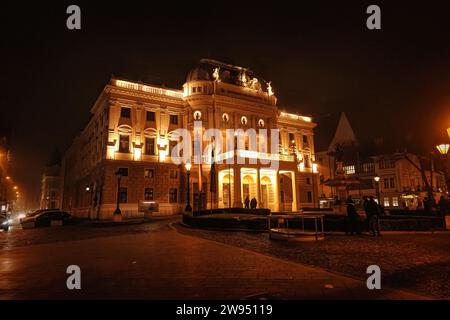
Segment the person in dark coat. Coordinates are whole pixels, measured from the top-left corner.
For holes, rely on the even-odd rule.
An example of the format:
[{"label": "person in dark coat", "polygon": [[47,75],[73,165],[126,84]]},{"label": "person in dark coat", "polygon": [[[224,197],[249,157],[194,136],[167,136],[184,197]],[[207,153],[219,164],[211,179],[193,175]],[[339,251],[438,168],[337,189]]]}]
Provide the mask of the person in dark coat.
[{"label": "person in dark coat", "polygon": [[444,196],[441,196],[438,205],[439,203],[439,207],[441,214],[441,215],[445,216],[448,212],[448,204]]},{"label": "person in dark coat", "polygon": [[346,234],[348,234],[353,235],[358,233],[358,218],[359,216],[355,207],[354,201],[353,200],[351,196],[349,196],[347,200],[347,227]]},{"label": "person in dark coat", "polygon": [[255,197],[253,197],[250,203],[252,209],[256,209],[257,205],[257,201]]},{"label": "person in dark coat", "polygon": [[369,232],[370,232],[372,236],[381,236],[381,234],[379,228],[379,218],[380,214],[378,205],[375,201],[373,196],[370,196],[367,205],[367,211],[369,228]]},{"label": "person in dark coat", "polygon": [[245,208],[249,208],[250,204],[250,200],[248,195],[247,195],[244,202],[245,206]]}]

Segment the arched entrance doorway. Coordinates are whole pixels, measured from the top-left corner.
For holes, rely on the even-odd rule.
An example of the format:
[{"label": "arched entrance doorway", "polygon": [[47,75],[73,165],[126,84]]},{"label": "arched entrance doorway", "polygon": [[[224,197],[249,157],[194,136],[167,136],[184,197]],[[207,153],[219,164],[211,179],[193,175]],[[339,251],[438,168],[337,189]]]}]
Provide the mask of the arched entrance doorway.
[{"label": "arched entrance doorway", "polygon": [[234,196],[234,176],[233,169],[227,169],[219,172],[218,179],[219,183],[218,187],[219,195],[219,200],[218,198],[220,208],[229,208],[233,206]]}]

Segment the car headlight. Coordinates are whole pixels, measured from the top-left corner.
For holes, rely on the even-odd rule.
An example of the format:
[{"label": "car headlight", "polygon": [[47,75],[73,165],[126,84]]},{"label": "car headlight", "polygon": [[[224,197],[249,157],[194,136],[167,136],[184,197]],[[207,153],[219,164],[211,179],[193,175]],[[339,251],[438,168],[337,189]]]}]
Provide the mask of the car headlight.
[{"label": "car headlight", "polygon": [[9,224],[9,220],[5,220],[2,224],[3,225],[8,225]]},{"label": "car headlight", "polygon": [[22,213],[23,214],[19,214],[18,217],[19,220],[25,218],[26,216],[26,215]]},{"label": "car headlight", "polygon": [[9,224],[13,224],[13,219],[8,219],[7,222]]}]

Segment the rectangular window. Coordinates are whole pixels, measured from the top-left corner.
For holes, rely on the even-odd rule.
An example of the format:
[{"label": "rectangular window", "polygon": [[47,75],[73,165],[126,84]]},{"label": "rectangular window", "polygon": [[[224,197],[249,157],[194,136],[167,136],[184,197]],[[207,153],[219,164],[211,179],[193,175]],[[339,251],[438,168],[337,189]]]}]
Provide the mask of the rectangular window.
[{"label": "rectangular window", "polygon": [[310,168],[311,166],[310,159],[309,155],[304,155],[304,162],[305,168]]},{"label": "rectangular window", "polygon": [[170,115],[170,124],[172,124],[177,125],[178,123],[178,116],[176,115]]},{"label": "rectangular window", "polygon": [[121,117],[126,118],[130,118],[131,116],[131,110],[130,108],[122,107],[121,110],[121,114],[120,112]]},{"label": "rectangular window", "polygon": [[154,199],[154,195],[153,188],[145,188],[144,193],[144,200],[149,201],[155,200]]},{"label": "rectangular window", "polygon": [[177,189],[175,188],[171,188],[169,191],[169,203],[177,203]]},{"label": "rectangular window", "polygon": [[129,153],[130,151],[130,147],[129,149],[130,143],[130,137],[127,135],[120,135],[119,138],[119,152],[124,153]]},{"label": "rectangular window", "polygon": [[311,179],[310,178],[306,178],[306,184],[311,184]]},{"label": "rectangular window", "polygon": [[302,138],[303,144],[308,144],[308,137],[305,135],[303,135]]},{"label": "rectangular window", "polygon": [[145,151],[144,149],[145,155],[155,155],[155,138],[145,138]]},{"label": "rectangular window", "polygon": [[123,177],[127,177],[129,173],[128,172],[128,168],[122,167],[120,168],[118,168],[118,173]]},{"label": "rectangular window", "polygon": [[355,166],[353,165],[349,165],[351,166],[345,166],[343,167],[344,173],[348,175],[354,174],[356,173]]},{"label": "rectangular window", "polygon": [[195,93],[196,93],[197,88],[196,87],[192,87],[192,92]]},{"label": "rectangular window", "polygon": [[153,168],[145,168],[144,171],[144,177],[147,178],[154,178],[155,173]]},{"label": "rectangular window", "polygon": [[313,202],[312,197],[312,192],[308,191],[307,193],[307,197],[308,201],[306,202],[310,203]]},{"label": "rectangular window", "polygon": [[293,133],[289,133],[289,143],[295,143],[295,135]]},{"label": "rectangular window", "polygon": [[384,205],[385,207],[389,207],[390,205],[389,199],[390,198],[386,197],[384,199]]},{"label": "rectangular window", "polygon": [[394,178],[390,178],[389,182],[390,180],[390,188],[394,189],[395,187],[395,179]]},{"label": "rectangular window", "polygon": [[398,197],[393,197],[392,200],[392,206],[397,207],[399,206],[398,199]]},{"label": "rectangular window", "polygon": [[173,179],[177,179],[178,177],[178,171],[176,170],[170,170],[170,178]]},{"label": "rectangular window", "polygon": [[127,188],[125,187],[121,187],[119,190],[119,202],[122,203],[127,203]]},{"label": "rectangular window", "polygon": [[384,187],[385,189],[389,189],[389,179],[386,178],[382,181],[384,181]]},{"label": "rectangular window", "polygon": [[155,112],[149,111],[147,111],[146,116],[146,120],[152,122],[156,121],[155,120]]}]

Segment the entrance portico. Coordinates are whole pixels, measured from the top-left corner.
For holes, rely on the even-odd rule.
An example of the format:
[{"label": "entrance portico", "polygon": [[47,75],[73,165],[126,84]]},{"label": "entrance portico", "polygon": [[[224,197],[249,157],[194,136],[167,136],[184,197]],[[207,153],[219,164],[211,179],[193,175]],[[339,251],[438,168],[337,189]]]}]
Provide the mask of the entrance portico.
[{"label": "entrance portico", "polygon": [[[283,211],[298,211],[297,198],[296,182],[295,171],[289,171],[260,168],[250,168],[245,167],[241,168],[237,168],[235,173],[235,169],[229,168],[218,171],[219,191],[219,195],[218,204],[219,208],[240,207],[245,207],[245,198],[256,198],[258,203],[257,208],[267,208],[274,212]],[[290,189],[280,192],[280,188],[286,188]],[[234,188],[236,184],[239,188]],[[280,186],[280,178],[282,183]]]}]

